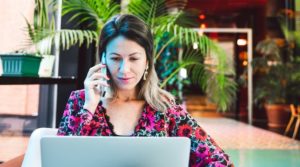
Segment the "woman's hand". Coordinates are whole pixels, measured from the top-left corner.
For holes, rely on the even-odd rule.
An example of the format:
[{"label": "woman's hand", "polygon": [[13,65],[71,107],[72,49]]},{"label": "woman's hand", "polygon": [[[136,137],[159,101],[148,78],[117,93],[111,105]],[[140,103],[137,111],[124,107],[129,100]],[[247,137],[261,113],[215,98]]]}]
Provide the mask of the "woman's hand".
[{"label": "woman's hand", "polygon": [[101,64],[97,64],[89,69],[88,73],[84,81],[85,97],[85,102],[83,108],[88,109],[86,110],[90,111],[93,115],[95,111],[100,100],[102,92],[101,92],[100,88],[104,86],[109,86],[106,80],[109,80],[108,76],[106,74],[102,74],[101,71],[102,68],[106,68],[106,65]]}]

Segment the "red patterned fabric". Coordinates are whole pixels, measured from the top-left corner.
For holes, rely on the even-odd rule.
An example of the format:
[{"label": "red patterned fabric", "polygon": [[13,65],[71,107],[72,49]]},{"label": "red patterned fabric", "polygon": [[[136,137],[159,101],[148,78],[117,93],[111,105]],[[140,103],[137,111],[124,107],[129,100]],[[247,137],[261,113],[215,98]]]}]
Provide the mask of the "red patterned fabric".
[{"label": "red patterned fabric", "polygon": [[[211,167],[218,167],[233,166],[229,160],[228,156],[202,128],[197,123],[183,107],[179,105],[175,105],[166,112],[155,111],[151,106],[146,103],[143,110],[142,115],[137,124],[134,133],[130,136],[155,136],[159,137],[166,136],[176,136],[187,137],[191,139],[191,149],[189,166],[194,167],[200,167],[204,166]],[[114,136],[116,135],[113,130],[105,109],[100,102],[94,114],[83,108],[85,98],[84,95],[84,90],[72,91],[68,101],[62,118],[59,126],[58,135],[96,136]]]}]

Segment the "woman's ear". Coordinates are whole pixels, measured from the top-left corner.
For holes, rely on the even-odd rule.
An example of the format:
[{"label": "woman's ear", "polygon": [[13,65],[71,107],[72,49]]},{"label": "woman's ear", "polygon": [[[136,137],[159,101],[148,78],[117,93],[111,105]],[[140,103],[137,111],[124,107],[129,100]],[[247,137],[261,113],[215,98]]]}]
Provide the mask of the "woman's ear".
[{"label": "woman's ear", "polygon": [[106,64],[106,53],[104,52],[102,52],[101,62],[102,64]]}]

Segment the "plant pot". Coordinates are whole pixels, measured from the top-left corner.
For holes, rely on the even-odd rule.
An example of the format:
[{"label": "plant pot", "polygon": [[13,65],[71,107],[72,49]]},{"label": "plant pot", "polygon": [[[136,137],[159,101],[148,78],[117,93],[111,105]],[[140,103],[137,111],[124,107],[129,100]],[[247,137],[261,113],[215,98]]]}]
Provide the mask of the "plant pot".
[{"label": "plant pot", "polygon": [[267,125],[268,121],[267,119],[267,115],[266,108],[265,107],[253,106],[253,124],[263,127]]},{"label": "plant pot", "polygon": [[281,104],[266,104],[265,107],[267,114],[268,122],[268,126],[272,128],[285,128],[288,123],[290,116],[290,110],[289,105]]},{"label": "plant pot", "polygon": [[0,55],[2,61],[2,65],[3,71],[2,76],[38,76],[38,72],[40,64],[42,58],[28,54],[19,54],[15,53],[17,54],[4,54]]},{"label": "plant pot", "polygon": [[54,66],[55,56],[53,55],[45,55],[41,56],[44,58],[41,61],[39,71],[38,73],[40,77],[48,77],[52,76],[53,66]]}]

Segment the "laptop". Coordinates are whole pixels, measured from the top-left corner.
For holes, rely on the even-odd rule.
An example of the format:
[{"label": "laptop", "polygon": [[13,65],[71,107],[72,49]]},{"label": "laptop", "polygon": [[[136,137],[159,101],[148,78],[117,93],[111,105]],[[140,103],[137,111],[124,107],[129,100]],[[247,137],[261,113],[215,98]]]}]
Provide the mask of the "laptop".
[{"label": "laptop", "polygon": [[43,137],[41,140],[41,149],[42,167],[188,167],[189,163],[190,147],[191,143],[189,138],[181,137],[94,137],[72,136],[56,136],[54,137]]}]

